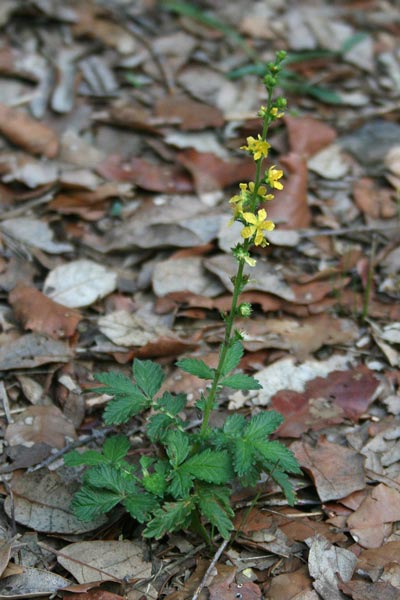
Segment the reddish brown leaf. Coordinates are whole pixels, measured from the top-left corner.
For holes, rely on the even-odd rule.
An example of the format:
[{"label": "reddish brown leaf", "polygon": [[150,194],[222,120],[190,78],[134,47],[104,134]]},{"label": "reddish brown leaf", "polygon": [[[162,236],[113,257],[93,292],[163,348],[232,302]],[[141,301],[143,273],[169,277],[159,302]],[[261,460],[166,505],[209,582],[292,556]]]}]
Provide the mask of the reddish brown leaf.
[{"label": "reddish brown leaf", "polygon": [[289,140],[290,151],[307,158],[315,154],[331,143],[336,139],[336,132],[333,128],[319,120],[309,116],[299,117],[285,116],[285,122],[287,129]]},{"label": "reddish brown leaf", "polygon": [[22,111],[16,110],[0,103],[0,132],[14,144],[33,154],[38,154],[46,156],[48,158],[53,158],[57,155],[59,147],[59,142],[57,134],[46,125],[32,118]]},{"label": "reddish brown leaf", "polygon": [[156,103],[155,108],[157,116],[165,120],[172,119],[179,124],[180,129],[185,130],[200,130],[209,127],[221,127],[224,123],[224,117],[221,111],[217,108],[204,103],[198,102],[186,96],[180,95],[171,95],[163,98]]},{"label": "reddish brown leaf", "polygon": [[386,600],[399,600],[400,594],[399,588],[393,586],[389,583],[383,582],[372,583],[367,581],[356,581],[344,582],[339,582],[339,589],[354,600],[376,600],[379,598]]},{"label": "reddish brown leaf", "polygon": [[235,598],[239,598],[242,600],[261,600],[262,596],[260,587],[251,581],[246,581],[242,584],[237,584],[234,582],[230,583],[226,582],[217,583],[209,585],[210,600],[231,600]]},{"label": "reddish brown leaf", "polygon": [[307,189],[308,173],[306,160],[300,154],[292,153],[279,159],[280,166],[282,166],[285,175],[284,188],[282,191],[276,191],[274,200],[266,204],[268,215],[280,228],[287,229],[305,228],[309,226],[311,222],[311,214],[307,200]]},{"label": "reddish brown leaf", "polygon": [[385,544],[378,548],[374,548],[363,550],[358,557],[357,569],[368,574],[373,581],[376,581],[381,575],[382,569],[388,565],[394,563],[400,565],[400,541],[393,541]]},{"label": "reddish brown leaf", "polygon": [[19,283],[12,291],[9,295],[9,301],[13,308],[16,318],[22,322],[25,329],[29,329],[36,332],[45,333],[55,338],[66,337],[71,337],[75,332],[78,324],[82,317],[79,311],[67,307],[52,300],[35,288]]},{"label": "reddish brown leaf", "polygon": [[340,445],[332,443],[322,436],[314,447],[306,442],[296,442],[291,445],[291,449],[295,454],[300,464],[311,476],[314,482],[321,501],[335,500],[347,496],[353,491],[363,489],[365,485],[365,477],[363,469],[364,457],[353,450]]},{"label": "reddish brown leaf", "polygon": [[66,437],[74,439],[76,436],[75,430],[71,422],[67,420],[61,411],[55,406],[42,406],[38,405],[27,408],[22,414],[18,416],[15,422],[8,425],[5,436],[8,443],[13,446],[21,444],[36,444],[45,443],[52,447],[62,449],[65,445],[66,441]]},{"label": "reddish brown leaf", "polygon": [[296,571],[288,573],[283,573],[272,578],[267,597],[270,600],[293,600],[297,595],[306,590],[312,590],[312,581],[308,573],[308,568],[305,566]]},{"label": "reddish brown leaf", "polygon": [[354,182],[353,191],[354,200],[359,209],[365,214],[375,219],[393,218],[397,213],[397,206],[391,190],[376,184],[374,180],[368,177],[364,177]]},{"label": "reddish brown leaf", "polygon": [[135,157],[128,160],[124,160],[120,157],[113,155],[104,160],[97,168],[98,173],[106,179],[117,181],[122,181],[134,183],[145,190],[168,193],[180,193],[193,191],[193,185],[189,176],[180,168],[176,166],[166,165],[157,165],[141,158]]},{"label": "reddish brown leaf", "polygon": [[200,194],[223,189],[229,185],[239,182],[245,182],[254,178],[255,170],[254,161],[247,157],[237,160],[227,161],[211,153],[201,153],[194,149],[189,149],[178,154],[177,159],[190,172],[194,179],[196,191]]},{"label": "reddish brown leaf", "polygon": [[392,523],[396,521],[400,520],[400,492],[383,484],[380,484],[371,489],[369,494],[361,504],[359,508],[349,517],[347,522],[354,540],[362,546],[366,548],[377,548],[381,546],[385,538],[389,536],[392,530]]}]

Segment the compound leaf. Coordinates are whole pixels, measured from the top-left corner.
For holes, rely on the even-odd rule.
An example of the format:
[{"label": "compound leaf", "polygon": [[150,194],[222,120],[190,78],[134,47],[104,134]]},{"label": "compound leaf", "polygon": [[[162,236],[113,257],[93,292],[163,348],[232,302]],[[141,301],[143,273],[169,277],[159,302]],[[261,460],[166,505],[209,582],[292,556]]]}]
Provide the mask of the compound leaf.
[{"label": "compound leaf", "polygon": [[104,442],[103,451],[104,457],[109,461],[114,464],[120,462],[127,454],[129,450],[130,446],[129,440],[126,436],[122,435],[118,435],[109,438]]},{"label": "compound leaf", "polygon": [[191,489],[193,485],[193,477],[188,474],[189,473],[182,472],[178,469],[173,472],[168,490],[168,491],[173,497],[177,499],[188,496]]},{"label": "compound leaf", "polygon": [[191,358],[184,358],[175,364],[184,371],[196,376],[202,379],[213,379],[214,377],[215,370],[207,366],[205,362],[199,359]]},{"label": "compound leaf", "polygon": [[139,387],[148,398],[152,399],[159,390],[165,378],[165,375],[161,366],[153,361],[135,359],[133,363],[133,372],[136,382]]},{"label": "compound leaf", "polygon": [[154,517],[147,525],[143,533],[144,537],[159,539],[168,532],[172,532],[182,528],[188,525],[190,521],[190,516],[194,508],[193,502],[191,498],[179,501],[165,503],[164,506],[153,511]]},{"label": "compound leaf", "polygon": [[211,497],[204,498],[200,497],[198,503],[201,513],[210,523],[216,527],[223,538],[228,539],[233,528],[233,524],[229,516],[233,516],[233,510],[232,515],[227,512],[226,508],[220,505],[215,498]]},{"label": "compound leaf", "polygon": [[243,415],[236,413],[232,414],[227,417],[223,426],[223,432],[228,436],[233,436],[242,435],[244,431],[246,424],[246,420]]},{"label": "compound leaf", "polygon": [[130,395],[133,385],[131,379],[127,377],[120,372],[112,371],[104,373],[99,373],[94,375],[94,379],[103,385],[90,389],[94,391],[107,394],[116,398],[128,397]]},{"label": "compound leaf", "polygon": [[296,502],[296,495],[290,482],[288,475],[282,471],[278,470],[273,470],[270,474],[272,478],[280,487],[284,493],[290,505],[294,506]]},{"label": "compound leaf", "polygon": [[175,467],[179,465],[185,460],[189,453],[190,449],[189,435],[179,430],[172,430],[169,431],[165,441],[166,450],[171,464]]},{"label": "compound leaf", "polygon": [[239,341],[235,341],[232,345],[228,350],[225,357],[221,374],[224,376],[226,375],[238,366],[241,359],[243,355],[243,344]]},{"label": "compound leaf", "polygon": [[263,461],[272,476],[275,468],[281,471],[285,471],[298,474],[302,473],[297,460],[291,451],[278,441],[273,441],[253,440],[254,447],[262,457]]},{"label": "compound leaf", "polygon": [[98,452],[94,450],[89,450],[81,453],[76,450],[74,450],[69,452],[64,455],[64,461],[65,465],[70,466],[79,466],[83,465],[88,466],[93,466],[101,464],[104,464],[108,462],[107,458]]},{"label": "compound leaf", "polygon": [[121,424],[127,422],[131,417],[144,411],[150,406],[151,401],[142,394],[137,387],[132,387],[130,397],[123,397],[110,401],[107,405],[103,414],[103,419],[106,425],[117,424]]},{"label": "compound leaf", "polygon": [[83,521],[90,521],[98,516],[106,513],[119,503],[121,498],[119,494],[107,490],[95,489],[85,486],[75,494],[71,506],[76,517]]},{"label": "compound leaf", "polygon": [[253,464],[254,460],[254,456],[255,450],[253,444],[248,439],[240,438],[235,441],[233,448],[234,465],[235,471],[239,477],[243,477],[251,468]]},{"label": "compound leaf", "polygon": [[181,472],[187,473],[197,479],[211,483],[218,484],[227,482],[231,479],[233,474],[232,470],[231,461],[229,455],[226,451],[215,451],[208,449],[192,456],[184,463],[180,467]]},{"label": "compound leaf", "polygon": [[221,381],[221,385],[231,388],[235,389],[244,390],[254,390],[261,389],[262,385],[258,381],[252,377],[242,373],[238,373],[227,377]]},{"label": "compound leaf", "polygon": [[133,492],[136,486],[131,478],[129,479],[124,478],[122,474],[112,465],[99,465],[85,472],[84,481],[90,486],[96,488],[103,488],[112,491],[121,495],[125,494],[128,490]]},{"label": "compound leaf", "polygon": [[284,419],[281,414],[273,410],[269,410],[260,413],[251,418],[245,430],[245,437],[249,439],[264,439],[278,428],[282,423]]},{"label": "compound leaf", "polygon": [[147,521],[150,517],[152,512],[154,511],[158,504],[157,499],[152,495],[145,492],[141,492],[139,493],[131,494],[122,501],[122,503],[125,508],[133,518],[135,518],[138,522],[143,523]]}]

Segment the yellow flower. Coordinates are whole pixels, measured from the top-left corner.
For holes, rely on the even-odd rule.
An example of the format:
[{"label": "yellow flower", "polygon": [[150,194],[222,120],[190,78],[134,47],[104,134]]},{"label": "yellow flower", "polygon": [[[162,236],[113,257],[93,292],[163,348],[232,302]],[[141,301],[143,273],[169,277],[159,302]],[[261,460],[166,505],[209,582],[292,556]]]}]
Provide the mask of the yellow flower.
[{"label": "yellow flower", "polygon": [[264,246],[268,243],[264,237],[263,232],[264,230],[271,231],[275,228],[274,222],[266,220],[267,214],[264,209],[259,209],[256,215],[252,213],[248,212],[243,213],[242,217],[249,225],[245,226],[241,232],[241,236],[245,239],[248,239],[254,236],[254,244],[257,246]]},{"label": "yellow flower", "polygon": [[275,169],[275,165],[272,165],[269,169],[266,175],[266,179],[271,187],[280,190],[284,189],[283,188],[283,184],[278,180],[281,179],[283,175],[283,171],[281,170]]},{"label": "yellow flower", "polygon": [[284,116],[284,112],[279,112],[277,107],[272,107],[270,111],[270,115],[274,118],[278,119],[283,117]]},{"label": "yellow flower", "polygon": [[252,154],[255,161],[259,160],[261,158],[266,158],[270,147],[270,145],[267,141],[263,140],[260,134],[258,134],[258,140],[251,136],[247,137],[246,142],[247,140],[247,146],[243,146],[240,148],[246,150]]}]

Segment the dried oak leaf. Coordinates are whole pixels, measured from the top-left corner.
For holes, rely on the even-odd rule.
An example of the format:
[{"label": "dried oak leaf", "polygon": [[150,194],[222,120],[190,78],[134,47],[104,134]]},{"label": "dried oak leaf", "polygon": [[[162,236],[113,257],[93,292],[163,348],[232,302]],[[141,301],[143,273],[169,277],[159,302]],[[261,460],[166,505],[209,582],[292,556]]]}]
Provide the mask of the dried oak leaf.
[{"label": "dried oak leaf", "polygon": [[313,480],[318,494],[322,502],[344,498],[354,491],[363,489],[365,485],[365,476],[363,466],[365,458],[355,451],[338,444],[332,443],[322,436],[314,447],[306,442],[296,442],[290,446],[302,468],[309,473]]},{"label": "dried oak leaf", "polygon": [[305,228],[309,226],[311,222],[311,213],[307,202],[308,178],[308,171],[306,159],[294,152],[280,158],[279,162],[283,169],[285,175],[284,188],[282,191],[276,191],[274,201],[266,203],[266,208],[268,213],[268,217],[278,224],[280,228],[289,229]]},{"label": "dried oak leaf", "polygon": [[207,104],[199,102],[180,94],[175,95],[170,95],[158,100],[155,106],[155,111],[158,117],[168,120],[172,119],[178,122],[180,129],[185,130],[202,130],[208,127],[221,127],[224,123],[224,117],[221,111],[217,108]]},{"label": "dried oak leaf", "polygon": [[35,288],[19,283],[12,291],[9,295],[9,301],[14,311],[15,316],[17,320],[21,321],[25,329],[47,334],[52,337],[56,338],[65,337],[70,338],[75,332],[78,324],[82,317],[79,311],[75,309],[67,307],[52,300]]},{"label": "dried oak leaf", "polygon": [[128,160],[123,159],[119,156],[111,155],[104,160],[96,169],[99,174],[106,179],[117,181],[134,183],[141,188],[149,191],[169,193],[185,193],[193,191],[193,185],[190,176],[179,166],[164,164],[155,164],[138,157],[134,157]]},{"label": "dried oak leaf", "polygon": [[354,540],[362,546],[366,548],[379,548],[392,531],[393,522],[400,520],[400,492],[382,483],[371,489],[369,494],[364,500],[356,511],[348,518],[347,523],[351,534]]},{"label": "dried oak leaf", "polygon": [[192,175],[197,193],[201,194],[223,189],[228,186],[238,182],[250,180],[254,178],[254,160],[247,157],[236,160],[225,160],[210,152],[200,152],[192,147],[177,155],[177,159]]},{"label": "dried oak leaf", "polygon": [[307,157],[312,156],[333,142],[336,138],[336,132],[333,128],[319,120],[313,118],[309,116],[299,117],[285,116],[285,123],[288,133],[290,150],[295,153]]},{"label": "dried oak leaf", "polygon": [[0,132],[14,144],[33,154],[38,154],[46,156],[48,158],[53,158],[57,155],[59,147],[59,142],[57,134],[46,125],[34,119],[23,112],[9,107],[0,102]]}]

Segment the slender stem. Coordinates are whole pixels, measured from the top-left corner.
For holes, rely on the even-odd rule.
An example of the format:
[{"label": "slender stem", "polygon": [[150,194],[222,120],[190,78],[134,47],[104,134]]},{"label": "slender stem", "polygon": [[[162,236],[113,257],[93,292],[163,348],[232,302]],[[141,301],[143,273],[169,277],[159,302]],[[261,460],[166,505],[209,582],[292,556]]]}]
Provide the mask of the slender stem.
[{"label": "slender stem", "polygon": [[[238,267],[236,275],[233,280],[234,286],[230,311],[225,320],[225,333],[220,352],[218,365],[215,372],[214,378],[205,403],[203,419],[200,431],[200,434],[203,438],[207,433],[209,421],[216,397],[219,391],[219,385],[227,352],[230,346],[234,321],[236,315],[239,296],[245,284],[244,279],[244,272],[245,260],[241,259],[238,263]],[[256,169],[254,185],[251,201],[251,210],[255,213],[259,186],[261,182],[261,170],[263,162],[263,156],[256,163]],[[270,113],[272,102],[272,90],[268,94],[267,106],[263,123],[263,127],[261,137],[265,141],[271,120]],[[249,239],[244,242],[244,250],[247,251],[251,245]]]}]

